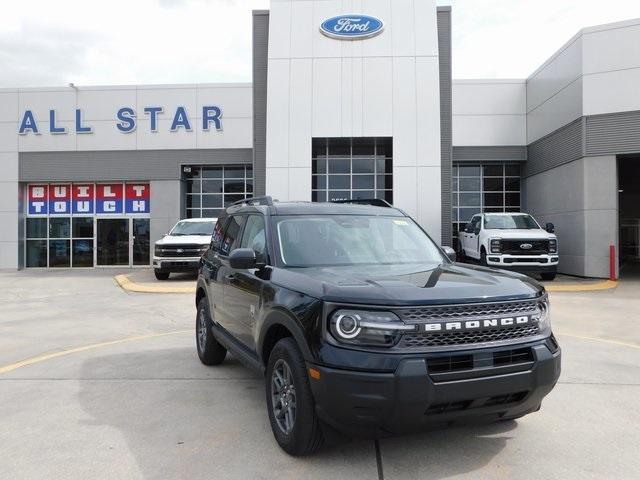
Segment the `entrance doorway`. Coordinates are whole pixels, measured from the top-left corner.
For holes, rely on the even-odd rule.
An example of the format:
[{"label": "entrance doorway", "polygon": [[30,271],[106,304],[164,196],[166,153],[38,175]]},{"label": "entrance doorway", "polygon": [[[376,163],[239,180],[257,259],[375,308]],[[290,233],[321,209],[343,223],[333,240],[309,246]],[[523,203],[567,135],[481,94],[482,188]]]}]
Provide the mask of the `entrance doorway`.
[{"label": "entrance doorway", "polygon": [[619,156],[618,161],[619,217],[619,250],[620,270],[622,275],[640,273],[640,156]]},{"label": "entrance doorway", "polygon": [[148,266],[150,262],[150,220],[146,218],[96,218],[96,266]]}]

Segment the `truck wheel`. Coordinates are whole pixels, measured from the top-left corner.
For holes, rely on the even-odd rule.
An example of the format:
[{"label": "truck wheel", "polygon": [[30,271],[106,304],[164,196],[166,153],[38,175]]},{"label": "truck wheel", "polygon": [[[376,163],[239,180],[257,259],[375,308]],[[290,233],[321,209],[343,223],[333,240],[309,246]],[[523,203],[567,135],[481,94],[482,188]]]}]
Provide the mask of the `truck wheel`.
[{"label": "truck wheel", "polygon": [[209,312],[208,301],[206,297],[201,299],[198,305],[196,320],[196,343],[198,356],[201,362],[206,365],[217,365],[223,362],[226,355],[227,351],[215,338],[211,330],[212,321]]},{"label": "truck wheel", "polygon": [[269,357],[266,375],[267,386],[266,395],[268,413],[274,437],[282,449],[289,454],[295,456],[302,456],[314,453],[321,447],[323,440],[321,428],[316,413],[304,359],[293,338],[289,337],[283,339],[276,343]]},{"label": "truck wheel", "polygon": [[164,271],[158,269],[154,269],[154,274],[157,280],[161,280],[163,281],[168,279],[170,275],[170,272]]},{"label": "truck wheel", "polygon": [[482,266],[487,266],[487,257],[485,249],[484,250],[484,246],[481,250],[481,254],[480,263]]},{"label": "truck wheel", "polygon": [[541,276],[542,280],[547,281],[553,281],[556,277],[556,273],[554,272],[552,273],[541,273]]}]

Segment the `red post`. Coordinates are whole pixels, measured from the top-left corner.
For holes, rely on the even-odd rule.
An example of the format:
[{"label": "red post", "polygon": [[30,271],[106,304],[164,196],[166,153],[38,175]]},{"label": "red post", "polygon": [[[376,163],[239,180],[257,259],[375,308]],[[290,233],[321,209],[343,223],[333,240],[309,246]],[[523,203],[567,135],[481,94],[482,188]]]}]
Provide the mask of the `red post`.
[{"label": "red post", "polygon": [[617,277],[616,276],[616,252],[615,247],[614,245],[610,245],[610,272],[609,279],[613,281],[616,281]]}]

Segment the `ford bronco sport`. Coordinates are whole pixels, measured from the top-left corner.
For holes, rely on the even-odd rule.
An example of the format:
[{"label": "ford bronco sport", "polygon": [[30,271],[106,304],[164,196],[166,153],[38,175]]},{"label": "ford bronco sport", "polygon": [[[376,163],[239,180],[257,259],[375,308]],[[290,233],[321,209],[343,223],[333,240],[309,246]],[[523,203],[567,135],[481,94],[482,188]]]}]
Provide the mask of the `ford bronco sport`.
[{"label": "ford bronco sport", "polygon": [[327,433],[341,432],[351,436],[379,437],[472,419],[491,421],[514,419],[537,410],[560,376],[560,349],[551,331],[549,301],[544,288],[527,276],[475,266],[457,265],[453,249],[438,247],[412,219],[399,209],[366,205],[272,201],[268,196],[234,203],[217,222],[209,250],[202,257],[197,288],[196,346],[200,360],[208,366],[222,363],[228,351],[244,363],[265,375],[267,411],[276,441],[290,455],[306,455],[318,449]]}]

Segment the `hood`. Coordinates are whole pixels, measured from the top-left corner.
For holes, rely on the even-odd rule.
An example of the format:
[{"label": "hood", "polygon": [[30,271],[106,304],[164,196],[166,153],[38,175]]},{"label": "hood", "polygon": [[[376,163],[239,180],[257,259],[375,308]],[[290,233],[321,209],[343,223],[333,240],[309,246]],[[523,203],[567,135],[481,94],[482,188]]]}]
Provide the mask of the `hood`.
[{"label": "hood", "polygon": [[555,235],[541,229],[485,229],[486,236],[508,239],[556,239]]},{"label": "hood", "polygon": [[279,269],[272,271],[271,280],[284,287],[327,301],[346,303],[362,303],[380,305],[451,304],[501,300],[510,300],[534,298],[542,294],[544,288],[537,282],[529,277],[520,274],[477,266],[454,264],[427,265],[410,265],[349,266]]},{"label": "hood", "polygon": [[206,245],[210,244],[211,240],[211,235],[177,235],[179,236],[166,235],[161,239],[155,242],[156,245],[180,245],[193,244]]}]

